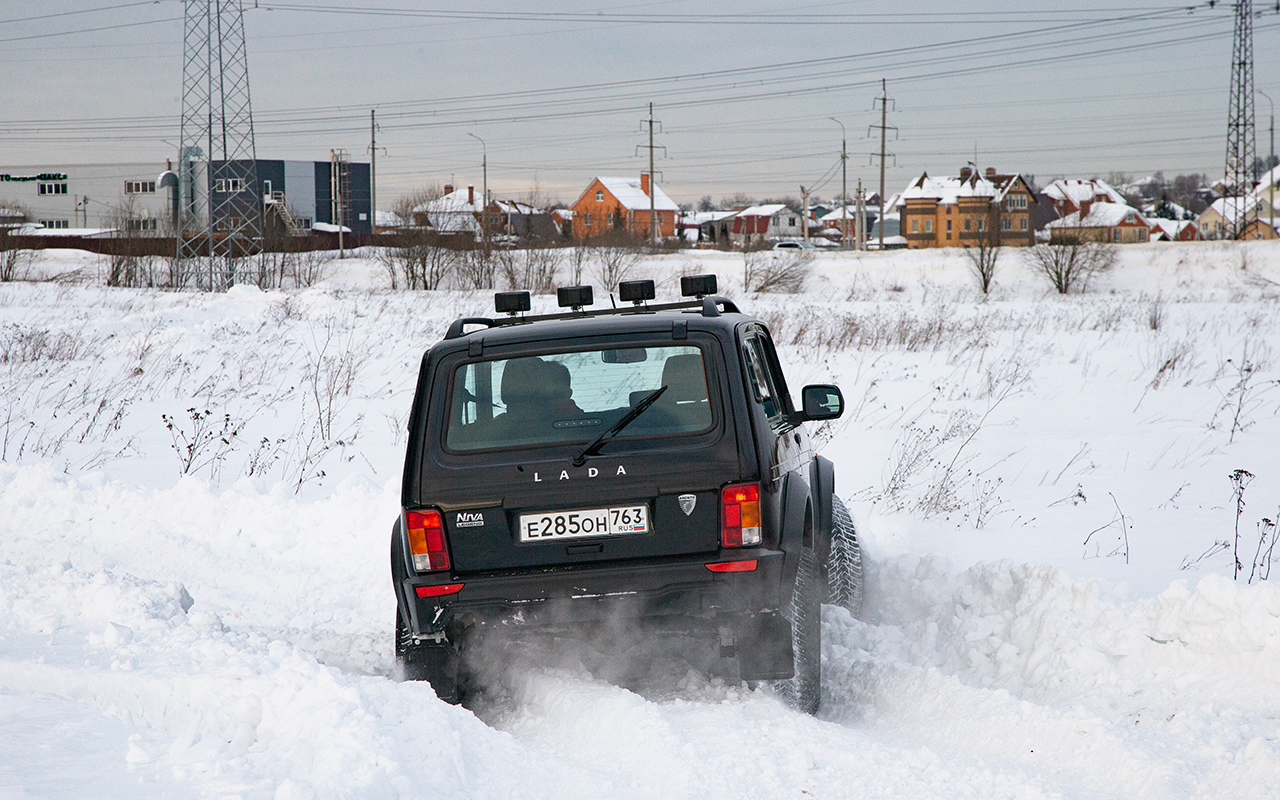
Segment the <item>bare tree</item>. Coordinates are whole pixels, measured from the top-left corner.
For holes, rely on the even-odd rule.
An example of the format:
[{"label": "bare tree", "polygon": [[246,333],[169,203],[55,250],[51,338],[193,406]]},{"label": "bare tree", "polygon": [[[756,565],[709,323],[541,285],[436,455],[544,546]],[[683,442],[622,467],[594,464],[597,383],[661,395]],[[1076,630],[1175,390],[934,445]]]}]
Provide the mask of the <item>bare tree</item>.
[{"label": "bare tree", "polygon": [[1028,250],[1027,255],[1029,266],[1035,271],[1045,276],[1060,294],[1066,294],[1074,290],[1084,292],[1093,276],[1109,270],[1116,264],[1117,254],[1114,245],[1086,237],[1076,236],[1064,236],[1057,241],[1045,244],[1038,244]]},{"label": "bare tree", "polygon": [[1001,228],[1004,219],[1001,202],[993,201],[985,218],[979,220],[979,228],[971,244],[965,248],[964,253],[980,289],[984,295],[988,294],[992,286],[1000,253],[1002,232]]},{"label": "bare tree", "polygon": [[113,287],[156,287],[160,282],[158,272],[155,268],[156,258],[148,253],[152,251],[145,240],[148,229],[154,231],[155,220],[141,218],[136,215],[133,197],[128,195],[122,205],[114,208],[110,216],[110,223],[114,230],[110,251],[106,256],[107,271],[106,284]]}]

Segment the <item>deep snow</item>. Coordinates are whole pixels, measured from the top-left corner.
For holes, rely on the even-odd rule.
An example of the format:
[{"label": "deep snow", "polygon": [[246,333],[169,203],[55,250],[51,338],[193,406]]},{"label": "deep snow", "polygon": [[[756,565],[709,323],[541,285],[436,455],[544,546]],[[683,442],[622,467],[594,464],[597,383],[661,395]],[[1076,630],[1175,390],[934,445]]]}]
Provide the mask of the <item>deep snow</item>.
[{"label": "deep snow", "polygon": [[[833,379],[846,393],[846,418],[820,431],[868,550],[867,607],[859,620],[824,609],[824,709],[816,720],[794,713],[770,696],[676,664],[653,680],[619,686],[608,669],[579,654],[516,648],[475,711],[440,704],[428,686],[392,681],[386,539],[396,509],[404,424],[418,359],[454,317],[486,311],[487,294],[385,292],[377,264],[360,258],[333,265],[325,285],[293,294],[239,287],[224,295],[186,295],[57,283],[0,285],[0,797],[498,797],[1280,797],[1280,586],[1232,579],[1230,551],[1180,567],[1234,534],[1235,508],[1228,472],[1251,471],[1240,527],[1245,574],[1252,568],[1259,521],[1280,506],[1280,313],[1280,247],[1206,244],[1126,247],[1120,267],[1079,296],[1057,297],[1007,256],[993,298],[979,300],[956,253],[823,254],[803,295],[742,296],[740,255],[689,253],[652,259],[640,268],[669,296],[679,273],[718,271],[723,289],[772,323],[793,386]],[[92,256],[54,251],[39,266],[44,273],[97,267]]]}]

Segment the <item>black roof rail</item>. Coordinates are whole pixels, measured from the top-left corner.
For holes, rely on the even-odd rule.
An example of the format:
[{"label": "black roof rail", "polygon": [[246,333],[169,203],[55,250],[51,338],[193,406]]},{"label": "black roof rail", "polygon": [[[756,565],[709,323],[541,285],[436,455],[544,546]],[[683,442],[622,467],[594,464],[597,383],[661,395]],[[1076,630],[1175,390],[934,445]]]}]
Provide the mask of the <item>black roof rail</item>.
[{"label": "black roof rail", "polygon": [[703,317],[717,317],[724,313],[741,313],[735,303],[726,297],[717,295],[677,302],[636,307],[621,307],[551,314],[501,318],[467,317],[456,320],[449,327],[444,338],[448,340],[464,336],[466,325],[476,325],[492,328],[505,327],[543,321],[585,319],[604,316],[631,316],[671,310],[699,310]]},{"label": "black roof rail", "polygon": [[501,324],[505,320],[497,320],[481,317],[466,317],[455,320],[448,329],[445,335],[444,339],[453,339],[464,335],[464,327],[469,324],[480,325],[491,328]]}]

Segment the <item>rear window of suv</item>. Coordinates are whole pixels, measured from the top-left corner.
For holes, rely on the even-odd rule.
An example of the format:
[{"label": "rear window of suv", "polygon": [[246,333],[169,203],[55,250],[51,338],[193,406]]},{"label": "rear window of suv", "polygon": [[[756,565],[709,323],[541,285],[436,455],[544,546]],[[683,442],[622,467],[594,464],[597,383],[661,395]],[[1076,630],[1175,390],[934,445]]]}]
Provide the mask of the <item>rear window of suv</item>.
[{"label": "rear window of suv", "polygon": [[701,349],[693,345],[588,350],[467,363],[455,368],[445,443],[447,450],[463,451],[592,441],[653,392],[666,385],[662,396],[618,434],[618,439],[703,433],[712,427],[714,417],[708,394],[706,372]]}]

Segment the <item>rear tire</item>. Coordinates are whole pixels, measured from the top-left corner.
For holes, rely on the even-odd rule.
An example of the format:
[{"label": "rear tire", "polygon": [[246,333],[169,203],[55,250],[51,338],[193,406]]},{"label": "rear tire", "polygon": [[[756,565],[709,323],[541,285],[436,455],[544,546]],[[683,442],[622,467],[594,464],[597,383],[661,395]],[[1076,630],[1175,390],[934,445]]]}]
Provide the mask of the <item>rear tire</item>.
[{"label": "rear tire", "polygon": [[426,681],[430,683],[440,699],[452,704],[458,704],[461,700],[459,673],[460,661],[457,651],[448,643],[421,643],[415,642],[401,616],[397,612],[396,623],[395,655],[399,674],[407,681]]},{"label": "rear tire", "polygon": [[827,568],[827,603],[845,608],[856,619],[862,609],[864,590],[862,557],[855,527],[847,508],[839,498],[832,496],[832,523],[831,548]]},{"label": "rear tire", "polygon": [[794,676],[789,680],[779,682],[780,693],[792,705],[802,712],[812,715],[818,713],[821,697],[821,610],[822,588],[817,557],[813,549],[807,548],[802,551],[791,602],[785,615],[791,624],[794,661]]}]

